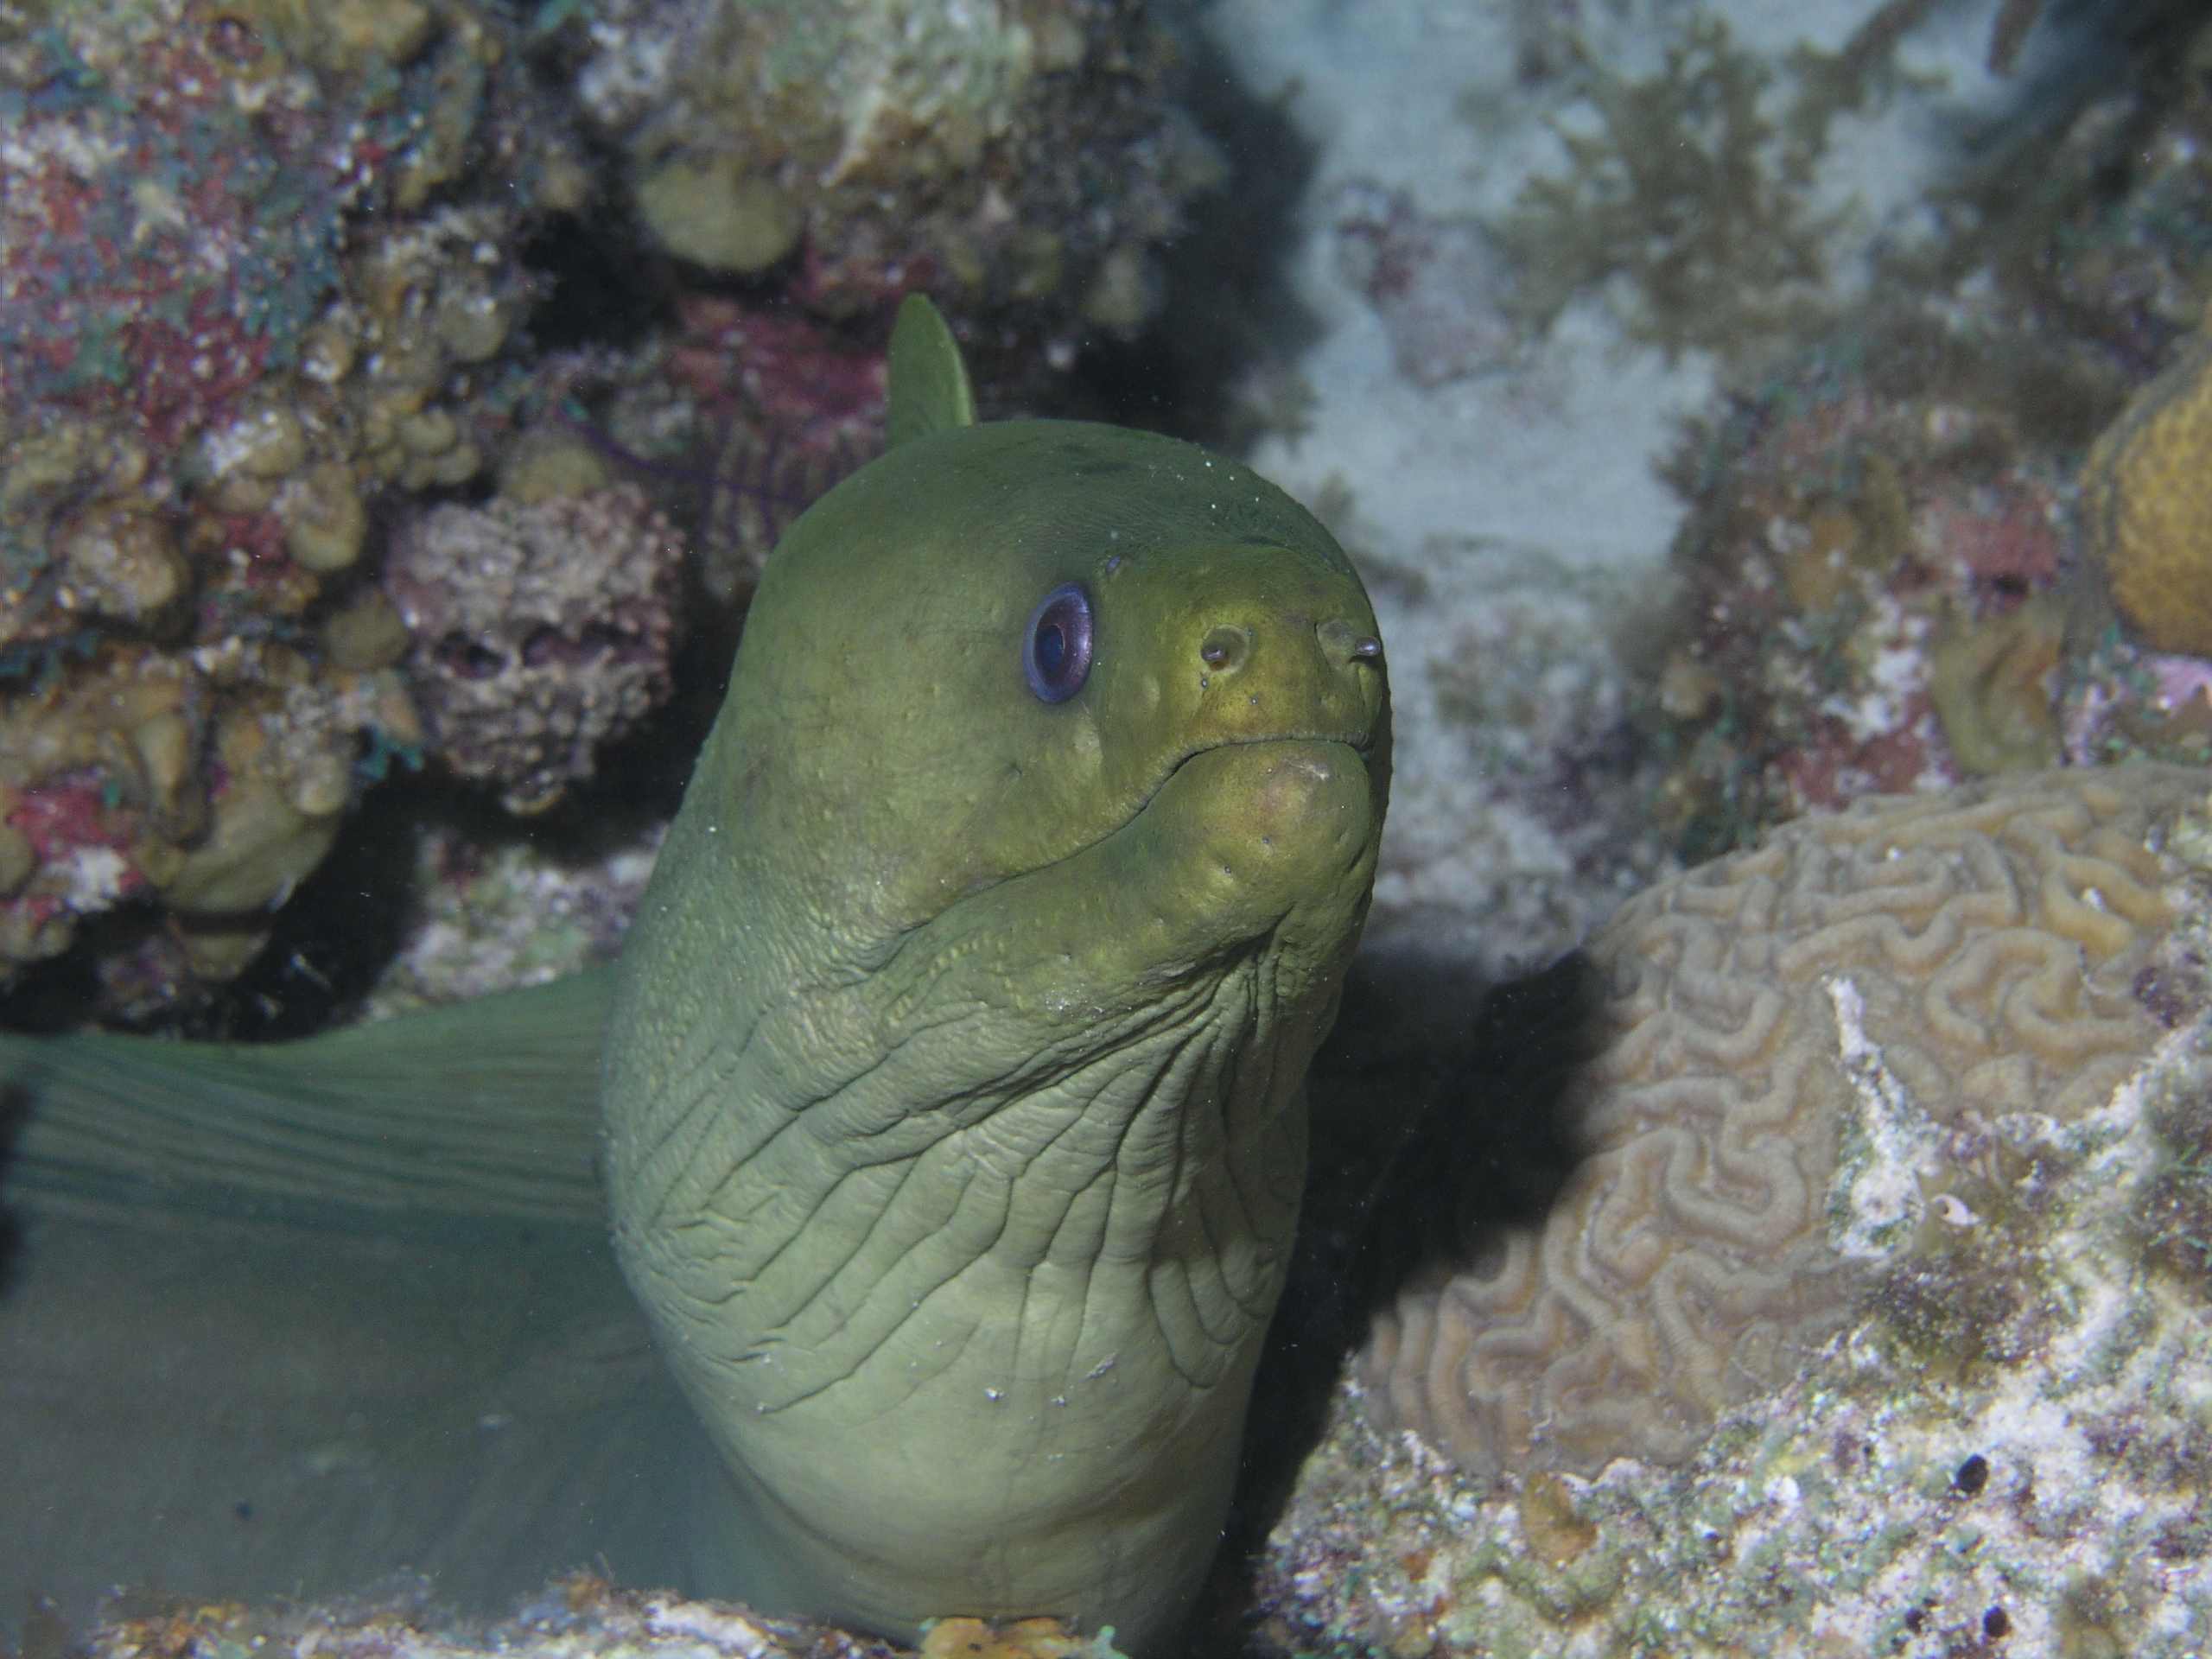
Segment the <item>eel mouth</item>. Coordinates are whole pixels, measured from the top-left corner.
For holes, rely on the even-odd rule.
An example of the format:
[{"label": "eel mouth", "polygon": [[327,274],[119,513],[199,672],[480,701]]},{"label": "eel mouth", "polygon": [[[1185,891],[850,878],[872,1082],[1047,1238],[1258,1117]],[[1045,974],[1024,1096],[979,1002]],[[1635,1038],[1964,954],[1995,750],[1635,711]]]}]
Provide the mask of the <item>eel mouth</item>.
[{"label": "eel mouth", "polygon": [[1350,747],[1359,758],[1363,769],[1369,766],[1376,744],[1376,729],[1371,726],[1358,734],[1314,729],[1214,739],[1191,746],[1171,760],[1149,786],[1124,822],[1133,822],[1150,807],[1170,780],[1190,763],[1203,755],[1232,748],[1308,744]]},{"label": "eel mouth", "polygon": [[1351,749],[1357,757],[1360,771],[1373,786],[1373,756],[1377,745],[1374,728],[1357,733],[1315,728],[1290,730],[1278,733],[1215,738],[1193,744],[1170,760],[1116,827],[1086,845],[1095,846],[1143,820],[1173,780],[1193,763],[1205,757],[1233,750],[1257,748],[1293,749],[1302,747]]},{"label": "eel mouth", "polygon": [[959,895],[962,899],[975,897],[1020,875],[1033,875],[1080,857],[1127,830],[1145,817],[1173,779],[1192,762],[1207,754],[1238,748],[1307,746],[1339,747],[1351,750],[1372,782],[1372,758],[1380,743],[1377,728],[1372,725],[1357,732],[1318,728],[1298,728],[1273,733],[1214,738],[1194,743],[1172,755],[1117,821],[1079,844],[1027,871],[987,878],[967,886]]}]

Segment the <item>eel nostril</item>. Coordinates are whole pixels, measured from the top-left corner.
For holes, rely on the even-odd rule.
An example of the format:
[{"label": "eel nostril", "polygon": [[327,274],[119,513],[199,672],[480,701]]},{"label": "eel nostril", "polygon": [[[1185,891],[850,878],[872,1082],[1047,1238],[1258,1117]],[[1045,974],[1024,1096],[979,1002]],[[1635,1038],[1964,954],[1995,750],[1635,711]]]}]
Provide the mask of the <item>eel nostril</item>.
[{"label": "eel nostril", "polygon": [[1317,625],[1315,631],[1325,658],[1334,667],[1344,668],[1356,662],[1379,662],[1382,655],[1382,644],[1376,635],[1361,632],[1355,625],[1341,617]]},{"label": "eel nostril", "polygon": [[1200,642],[1198,655],[1209,670],[1217,672],[1233,669],[1243,663],[1250,648],[1252,637],[1249,630],[1226,625],[1211,629]]}]

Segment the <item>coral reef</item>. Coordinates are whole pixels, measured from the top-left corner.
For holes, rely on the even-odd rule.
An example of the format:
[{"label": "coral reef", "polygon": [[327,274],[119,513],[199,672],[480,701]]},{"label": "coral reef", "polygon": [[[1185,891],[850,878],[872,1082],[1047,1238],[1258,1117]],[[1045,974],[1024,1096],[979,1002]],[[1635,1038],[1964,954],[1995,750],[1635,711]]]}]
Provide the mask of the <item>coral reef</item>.
[{"label": "coral reef", "polygon": [[2212,333],[2190,342],[2172,365],[2139,391],[2096,444],[2085,467],[2081,489],[2089,543],[2113,603],[2132,628],[2158,651],[2212,658]]},{"label": "coral reef", "polygon": [[[2212,228],[2212,105],[2201,73],[2145,64],[2127,84],[2009,147],[1995,171],[1942,205],[1957,226],[1942,262],[1897,260],[1896,280],[1940,290],[1980,264],[1986,278],[1912,315],[1888,301],[1832,329],[1820,346],[1764,371],[1686,441],[1669,473],[1693,510],[1673,549],[1682,587],[1668,647],[1648,668],[1648,713],[1672,764],[1659,812],[1692,857],[1745,842],[1762,826],[1857,795],[2070,760],[2203,760],[2212,747],[2202,652],[2212,638],[2202,561],[2207,360],[2202,338]],[[2177,12],[2159,34],[2189,66],[2212,63],[2212,28]],[[1874,41],[1846,47],[1845,56],[1888,51]],[[1888,9],[1901,29],[1919,16],[1909,7]],[[2115,602],[2130,629],[2106,626]]]},{"label": "coral reef", "polygon": [[531,213],[573,201],[575,166],[566,120],[536,92],[511,25],[467,9],[245,7],[226,13],[164,4],[65,8],[37,30],[0,29],[0,815],[10,834],[0,970],[66,949],[80,922],[128,899],[146,899],[168,918],[168,944],[112,946],[108,964],[142,986],[225,976],[245,959],[269,910],[318,861],[381,755],[423,739],[404,677],[354,629],[351,655],[326,643],[374,548],[370,503],[378,491],[452,485],[480,471],[531,286],[516,251]]},{"label": "coral reef", "polygon": [[1962,337],[1938,322],[1869,324],[1807,354],[1686,440],[1671,474],[1693,506],[1672,553],[1681,581],[1674,618],[1649,675],[1649,711],[1671,765],[1660,812],[1691,857],[1743,842],[1763,826],[1869,793],[1940,785],[1972,774],[2047,765],[2061,758],[2063,585],[2071,569],[2065,516],[2066,459],[2084,376],[2064,358],[2022,336]]},{"label": "coral reef", "polygon": [[598,748],[629,732],[669,694],[683,546],[637,487],[620,484],[575,497],[557,495],[525,506],[499,498],[483,508],[442,505],[405,524],[393,537],[383,581],[412,640],[408,662],[436,753],[460,777],[495,784],[509,810],[527,814],[552,805],[572,781],[591,777]]},{"label": "coral reef", "polygon": [[[356,425],[393,430],[447,392],[449,370],[496,356],[527,287],[511,251],[523,204],[565,200],[551,181],[569,162],[565,122],[530,96],[509,39],[472,14],[411,30],[386,40],[346,41],[320,10],[299,12],[296,29],[160,6],[141,9],[71,8],[58,23],[0,48],[0,103],[15,136],[0,200],[0,293],[12,321],[6,401],[25,431],[41,435],[58,409],[126,437],[215,493],[234,475],[226,510],[258,512],[317,449],[346,448]],[[463,175],[463,155],[489,154],[482,178]],[[440,448],[419,430],[409,448],[418,456]],[[387,233],[354,237],[364,222]]]},{"label": "coral reef", "polygon": [[[795,9],[626,0],[530,9],[454,0],[334,6],[153,0],[0,18],[0,747],[10,758],[0,811],[0,978],[79,939],[141,1012],[239,953],[197,950],[197,967],[148,933],[180,903],[162,875],[175,855],[241,823],[249,791],[216,736],[226,723],[305,721],[270,753],[328,740],[321,772],[353,770],[344,800],[306,814],[269,869],[301,874],[368,784],[433,750],[523,810],[542,809],[667,691],[667,624],[644,621],[687,556],[728,631],[781,527],[878,445],[883,327],[899,295],[924,285],[994,327],[984,350],[1040,361],[1037,337],[1139,327],[1159,301],[1152,255],[1221,166],[1169,101],[1176,54],[1135,5],[1042,0],[998,14],[898,0]],[[539,540],[608,528],[607,558],[660,570],[587,622],[573,594],[524,670],[496,673],[405,637],[377,585],[416,594],[415,621],[499,652],[491,620],[520,567],[424,571],[425,526],[450,511]],[[162,738],[162,779],[143,777],[107,687],[130,667],[171,690],[185,736]],[[681,525],[690,555],[632,499],[597,494],[620,482]],[[86,936],[77,923],[127,906],[137,917]],[[608,524],[556,524],[561,513],[597,511]]]},{"label": "coral reef", "polygon": [[690,0],[606,0],[596,10],[576,83],[590,124],[625,158],[628,193],[646,230],[668,252],[713,272],[755,274],[790,265],[790,296],[823,315],[874,309],[910,286],[926,286],[958,313],[1068,300],[1093,327],[1134,333],[1158,305],[1154,251],[1179,228],[1183,200],[1220,178],[1219,158],[1162,102],[1175,54],[1135,4],[1049,0],[984,10],[900,0],[848,0],[801,8],[691,4]]},{"label": "coral reef", "polygon": [[2212,1616],[2201,1512],[2207,1446],[2196,1398],[2212,1357],[2201,1243],[2212,1059],[2212,771],[2146,768],[2012,778],[1809,819],[1637,899],[1592,948],[1605,981],[1605,1048],[1573,1094],[1592,1151],[1535,1232],[1494,1240],[1471,1266],[1411,1286],[1382,1319],[1271,1549],[1267,1592],[1276,1651],[1575,1655],[1799,1643],[1806,1652],[1941,1654],[2009,1633],[2023,1651],[2179,1656]]},{"label": "coral reef", "polygon": [[509,1619],[495,1624],[464,1624],[439,1615],[423,1588],[388,1603],[256,1607],[237,1603],[187,1603],[168,1610],[112,1619],[91,1632],[79,1649],[98,1659],[171,1659],[186,1653],[326,1655],[334,1659],[381,1659],[399,1652],[425,1659],[1123,1659],[1108,1637],[1078,1637],[1054,1619],[1032,1619],[998,1628],[971,1618],[948,1618],[933,1625],[917,1650],[802,1620],[758,1616],[742,1607],[617,1589],[601,1579],[579,1574],[554,1583]]}]

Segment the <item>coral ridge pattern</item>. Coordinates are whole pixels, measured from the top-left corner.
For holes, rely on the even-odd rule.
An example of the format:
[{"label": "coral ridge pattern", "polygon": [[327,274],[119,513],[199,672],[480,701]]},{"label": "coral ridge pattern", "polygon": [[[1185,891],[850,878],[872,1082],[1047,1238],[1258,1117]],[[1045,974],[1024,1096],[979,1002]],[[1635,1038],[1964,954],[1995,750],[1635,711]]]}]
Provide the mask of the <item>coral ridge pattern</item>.
[{"label": "coral ridge pattern", "polygon": [[2099,774],[2058,772],[1920,798],[1881,798],[1782,829],[1756,851],[1709,864],[1632,900],[1592,948],[1605,976],[1604,1050],[1570,1102],[1589,1151],[1542,1227],[1510,1238],[1473,1267],[1425,1282],[1380,1321],[1359,1370],[1382,1420],[1414,1428],[1474,1473],[1559,1469],[1590,1475],[1621,1454],[1676,1462],[1700,1446],[1719,1412],[1777,1386],[1847,1318],[1878,1270],[1963,1212],[1993,1217],[2012,1199],[2005,1159],[1986,1125],[2022,1112],[2072,1122],[2097,1108],[2141,1061],[2157,1027],[2135,988],[2172,919],[2158,842],[2183,806],[2202,810],[2205,777],[2185,768]]}]

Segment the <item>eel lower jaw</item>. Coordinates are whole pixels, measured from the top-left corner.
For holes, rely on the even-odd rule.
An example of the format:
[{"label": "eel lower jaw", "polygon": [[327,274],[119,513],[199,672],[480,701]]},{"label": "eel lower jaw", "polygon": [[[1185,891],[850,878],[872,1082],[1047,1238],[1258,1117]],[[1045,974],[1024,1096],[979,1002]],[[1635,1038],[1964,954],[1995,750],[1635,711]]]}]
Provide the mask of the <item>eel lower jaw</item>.
[{"label": "eel lower jaw", "polygon": [[1371,728],[1357,734],[1314,729],[1213,739],[1183,750],[1166,766],[1130,816],[1134,818],[1150,807],[1171,779],[1199,757],[1231,749],[1278,746],[1312,745],[1339,746],[1351,749],[1357,756],[1363,769],[1370,766],[1376,746],[1376,732]]}]

